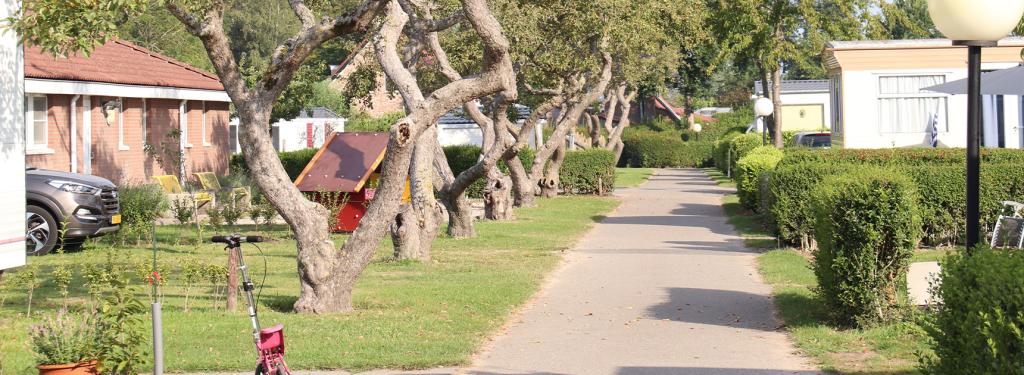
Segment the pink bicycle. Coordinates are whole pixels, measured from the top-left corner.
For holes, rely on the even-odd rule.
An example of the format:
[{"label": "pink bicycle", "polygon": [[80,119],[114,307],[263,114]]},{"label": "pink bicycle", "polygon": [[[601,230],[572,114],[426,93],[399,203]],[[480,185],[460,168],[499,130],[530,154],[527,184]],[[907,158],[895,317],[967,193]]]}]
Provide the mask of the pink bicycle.
[{"label": "pink bicycle", "polygon": [[241,247],[241,243],[256,243],[264,241],[261,236],[241,236],[237,234],[227,236],[213,236],[211,242],[227,244],[225,250],[234,252],[238,262],[238,268],[242,277],[242,287],[246,295],[249,315],[253,329],[253,338],[258,354],[258,360],[255,375],[292,375],[284,359],[285,350],[284,335],[284,326],[279,324],[269,328],[261,329],[257,314],[257,302],[253,295],[254,285],[251,280],[248,272],[248,268],[244,260]]}]

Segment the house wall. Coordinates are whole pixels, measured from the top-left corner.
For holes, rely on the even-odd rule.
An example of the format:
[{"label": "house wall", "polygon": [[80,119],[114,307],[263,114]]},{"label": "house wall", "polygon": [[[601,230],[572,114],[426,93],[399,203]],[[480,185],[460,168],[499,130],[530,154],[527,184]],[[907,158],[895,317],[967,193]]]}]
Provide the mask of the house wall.
[{"label": "house wall", "polygon": [[[782,123],[785,131],[793,131],[808,130],[813,131],[829,127],[829,123],[828,119],[832,118],[829,92],[820,92],[816,93],[785,93],[781,95],[783,111]],[[807,117],[801,118],[799,115],[799,109],[804,108],[809,108],[806,106],[821,106],[822,115],[808,113]],[[787,111],[787,107],[793,107],[794,111]]]},{"label": "house wall", "polygon": [[[48,133],[47,146],[52,151],[29,155],[25,158],[30,166],[52,170],[86,172],[86,115],[91,121],[91,157],[89,165],[92,174],[106,178],[120,184],[148,183],[153,175],[174,174],[180,173],[171,165],[163,166],[144,150],[146,144],[153,145],[158,154],[174,153],[180,150],[180,143],[168,136],[171,131],[179,129],[179,100],[167,99],[147,99],[135,98],[121,98],[123,111],[114,111],[112,116],[104,116],[103,103],[119,100],[113,96],[79,96],[76,106],[75,165],[72,169],[70,102],[74,96],[49,94],[47,98],[48,104],[47,116]],[[189,147],[185,148],[186,174],[190,176],[192,172],[211,171],[225,175],[228,167],[228,126],[229,110],[227,102],[206,102],[207,144],[202,143],[203,101],[189,101],[187,110]],[[145,129],[142,121],[145,113]],[[123,140],[121,135],[123,125]]]},{"label": "house wall", "polygon": [[308,124],[312,124],[312,130],[313,148],[317,148],[321,147],[331,132],[344,132],[346,119],[342,118],[331,119],[323,118],[297,118],[289,121],[280,121],[273,125],[277,130],[279,143],[275,146],[279,152],[302,150],[308,148],[308,139],[309,133]]},{"label": "house wall", "polygon": [[[881,131],[879,123],[880,77],[900,75],[943,75],[946,82],[967,78],[967,72],[965,68],[884,69],[858,70],[843,70],[838,73],[840,78],[841,110],[840,123],[832,123],[835,139],[846,148],[879,148],[927,146],[931,138],[927,131],[908,133],[889,133]],[[967,99],[965,95],[940,95],[946,98],[947,104],[946,127],[940,124],[939,141],[940,147],[966,147]],[[1005,119],[1007,126],[1007,139],[1020,140],[1019,113],[1020,100],[1008,96],[1005,102]],[[1016,62],[992,62],[983,64],[983,69],[990,70],[1003,69],[1015,66]],[[1020,141],[1015,141],[1017,147]]]}]

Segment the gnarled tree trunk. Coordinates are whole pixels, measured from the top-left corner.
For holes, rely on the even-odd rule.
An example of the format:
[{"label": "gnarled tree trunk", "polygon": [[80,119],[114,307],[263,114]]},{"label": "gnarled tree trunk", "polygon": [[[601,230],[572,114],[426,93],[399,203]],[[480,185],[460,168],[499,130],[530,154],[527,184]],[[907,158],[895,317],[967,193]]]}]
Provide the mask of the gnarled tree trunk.
[{"label": "gnarled tree trunk", "polygon": [[411,177],[410,182],[411,202],[403,207],[393,222],[391,231],[394,242],[396,260],[411,260],[428,261],[431,256],[432,245],[440,233],[441,225],[448,220],[448,210],[434,198],[434,182],[435,178],[434,169],[435,151],[437,134],[435,125],[423,131],[413,153],[413,158],[410,171]]},{"label": "gnarled tree trunk", "polygon": [[547,169],[543,178],[539,180],[540,193],[541,197],[550,198],[558,196],[560,181],[560,170],[561,166],[564,161],[566,153],[566,142],[562,142],[560,147],[556,148],[548,165]]}]

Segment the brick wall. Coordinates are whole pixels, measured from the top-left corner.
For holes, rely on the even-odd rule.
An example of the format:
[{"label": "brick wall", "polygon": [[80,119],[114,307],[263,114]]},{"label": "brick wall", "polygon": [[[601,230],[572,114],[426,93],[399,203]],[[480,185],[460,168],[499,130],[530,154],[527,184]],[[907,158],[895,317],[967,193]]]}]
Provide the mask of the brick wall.
[{"label": "brick wall", "polygon": [[[107,117],[103,110],[106,103],[117,104],[118,97],[92,96],[90,101],[92,126],[92,174],[104,177],[121,184],[149,183],[153,175],[178,174],[177,168],[170,164],[163,166],[145,151],[145,144],[152,144],[158,154],[176,153],[180,143],[167,135],[171,131],[179,128],[179,100],[163,99],[145,99],[146,128],[143,129],[143,100],[136,98],[122,98],[122,111],[112,110]],[[193,172],[211,171],[222,175],[227,173],[229,156],[228,135],[229,108],[227,103],[211,102],[206,103],[206,144],[203,143],[203,101],[190,101],[188,105],[188,140],[193,146],[186,149],[186,173],[190,179]],[[55,151],[51,154],[26,156],[29,165],[46,169],[70,171],[71,150],[69,109],[71,96],[63,95],[48,95],[48,146]],[[78,173],[84,172],[84,147],[82,130],[84,97],[78,99]]]}]

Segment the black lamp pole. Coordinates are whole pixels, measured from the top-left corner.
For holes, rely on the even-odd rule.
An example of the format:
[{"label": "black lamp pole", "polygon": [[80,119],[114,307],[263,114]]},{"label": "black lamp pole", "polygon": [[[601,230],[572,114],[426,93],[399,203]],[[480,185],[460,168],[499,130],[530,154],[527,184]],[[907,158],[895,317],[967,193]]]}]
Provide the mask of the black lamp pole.
[{"label": "black lamp pole", "polygon": [[968,111],[966,180],[967,184],[967,210],[966,214],[967,240],[966,246],[969,253],[981,243],[980,212],[980,162],[982,108],[981,85],[981,68],[982,48],[996,45],[995,41],[955,41],[954,45],[968,46]]}]

